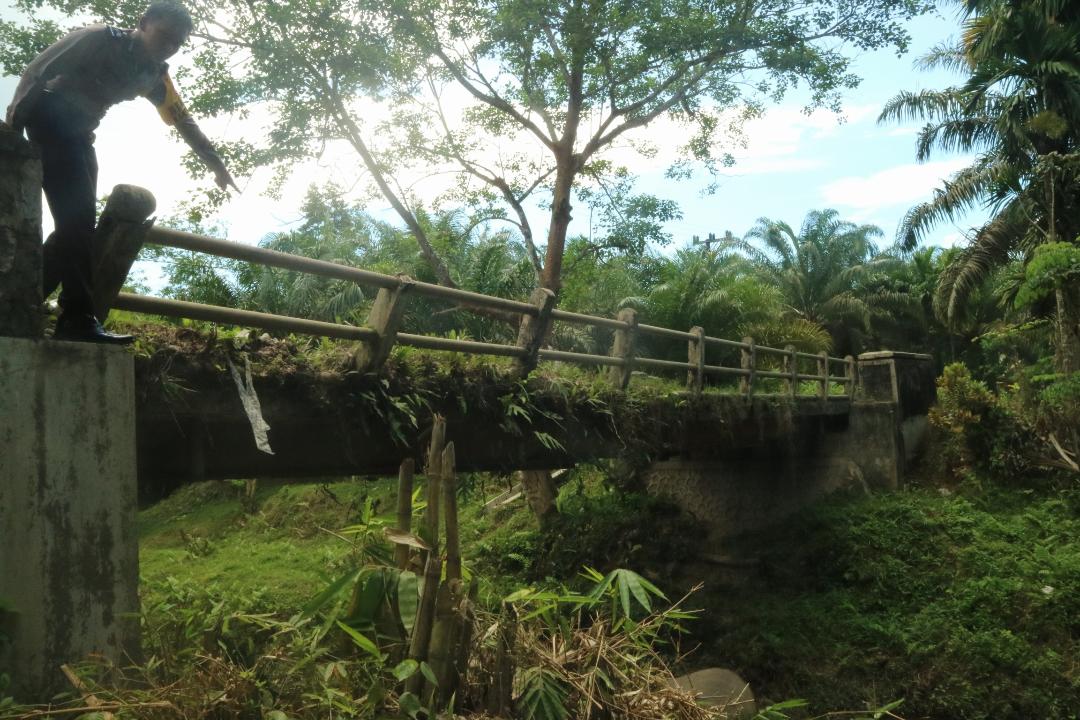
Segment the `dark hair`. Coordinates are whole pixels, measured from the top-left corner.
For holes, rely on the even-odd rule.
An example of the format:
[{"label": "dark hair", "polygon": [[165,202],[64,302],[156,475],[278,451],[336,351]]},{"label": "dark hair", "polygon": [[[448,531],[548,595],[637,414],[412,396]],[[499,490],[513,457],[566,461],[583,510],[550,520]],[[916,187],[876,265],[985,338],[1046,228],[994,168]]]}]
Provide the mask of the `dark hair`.
[{"label": "dark hair", "polygon": [[147,7],[140,21],[164,20],[177,29],[182,30],[185,36],[190,34],[194,25],[193,20],[187,8],[174,0],[156,0]]}]

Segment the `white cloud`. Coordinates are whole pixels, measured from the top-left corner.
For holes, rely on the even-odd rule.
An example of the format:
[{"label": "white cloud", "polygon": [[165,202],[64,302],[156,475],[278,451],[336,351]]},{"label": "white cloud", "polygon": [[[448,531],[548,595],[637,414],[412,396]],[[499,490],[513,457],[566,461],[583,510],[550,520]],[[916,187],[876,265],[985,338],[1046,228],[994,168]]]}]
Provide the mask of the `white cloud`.
[{"label": "white cloud", "polygon": [[869,175],[844,177],[824,185],[820,189],[823,200],[829,207],[853,208],[858,215],[866,216],[886,208],[913,204],[930,199],[933,189],[940,187],[942,180],[971,163],[971,158],[959,157],[946,160],[922,164],[907,164],[885,169]]}]

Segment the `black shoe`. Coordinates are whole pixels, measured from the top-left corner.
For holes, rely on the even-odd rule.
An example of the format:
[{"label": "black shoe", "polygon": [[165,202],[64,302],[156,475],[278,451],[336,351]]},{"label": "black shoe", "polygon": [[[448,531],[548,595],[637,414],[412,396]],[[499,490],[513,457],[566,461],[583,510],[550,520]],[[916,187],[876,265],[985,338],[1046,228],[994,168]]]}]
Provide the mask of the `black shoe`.
[{"label": "black shoe", "polygon": [[124,345],[134,341],[134,336],[111,333],[105,330],[100,323],[92,314],[74,314],[64,313],[58,319],[53,338],[59,340]]}]

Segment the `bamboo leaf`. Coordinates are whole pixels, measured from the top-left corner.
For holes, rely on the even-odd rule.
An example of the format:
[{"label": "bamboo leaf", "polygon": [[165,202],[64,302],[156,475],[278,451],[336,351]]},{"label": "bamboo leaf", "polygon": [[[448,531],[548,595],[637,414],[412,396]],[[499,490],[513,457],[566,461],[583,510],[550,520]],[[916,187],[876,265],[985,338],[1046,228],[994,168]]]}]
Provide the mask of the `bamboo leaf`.
[{"label": "bamboo leaf", "polygon": [[398,545],[405,545],[416,548],[426,550],[430,550],[431,546],[417,535],[394,528],[389,527],[385,527],[383,531],[388,540],[392,543]]},{"label": "bamboo leaf", "polygon": [[353,641],[356,646],[368,653],[377,660],[382,661],[383,655],[373,641],[343,622],[337,621],[337,626],[347,634]]}]

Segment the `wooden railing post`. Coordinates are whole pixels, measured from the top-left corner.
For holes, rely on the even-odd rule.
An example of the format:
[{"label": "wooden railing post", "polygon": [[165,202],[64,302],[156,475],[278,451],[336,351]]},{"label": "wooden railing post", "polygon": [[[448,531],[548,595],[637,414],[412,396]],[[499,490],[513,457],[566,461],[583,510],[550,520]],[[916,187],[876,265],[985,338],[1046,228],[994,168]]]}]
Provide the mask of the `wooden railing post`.
[{"label": "wooden railing post", "polygon": [[701,394],[703,387],[705,351],[704,342],[704,329],[698,325],[688,331],[696,337],[688,341],[688,362],[690,366],[687,378],[687,386],[689,391],[696,395]]},{"label": "wooden railing post", "polygon": [[789,343],[784,349],[786,354],[784,357],[783,372],[788,373],[790,377],[785,380],[789,394],[794,398],[798,393],[798,388],[799,384],[798,375],[798,358],[795,347]]},{"label": "wooden railing post", "polygon": [[748,373],[740,377],[740,392],[749,399],[753,398],[756,372],[756,349],[754,341],[752,337],[747,336],[742,338],[742,343],[748,347],[741,348],[741,368]]},{"label": "wooden railing post", "polygon": [[618,320],[627,323],[628,327],[616,330],[611,356],[624,360],[622,367],[612,366],[609,371],[609,376],[614,384],[621,389],[626,389],[631,378],[633,359],[635,350],[637,327],[637,312],[631,308],[623,308],[617,315]]},{"label": "wooden railing post", "polygon": [[149,191],[136,186],[120,184],[115,186],[107,201],[91,242],[92,266],[91,271],[94,313],[98,319],[104,322],[122,287],[153,223],[151,216],[156,207],[156,200]]},{"label": "wooden railing post", "polygon": [[845,375],[848,380],[846,391],[848,397],[852,399],[855,397],[856,385],[856,364],[855,359],[851,354],[844,357],[845,367]]},{"label": "wooden railing post", "polygon": [[818,356],[817,365],[817,371],[819,376],[821,376],[819,391],[820,398],[824,401],[827,400],[829,393],[829,361],[827,352],[821,351]]},{"label": "wooden railing post", "polygon": [[384,364],[394,345],[405,308],[406,295],[414,286],[412,279],[404,275],[399,275],[399,285],[393,288],[380,288],[370,310],[367,326],[379,333],[376,340],[365,342],[358,346],[353,357],[353,366],[361,372],[369,372],[377,370]]},{"label": "wooden railing post", "polygon": [[523,315],[519,329],[517,345],[525,350],[525,354],[515,359],[515,374],[522,379],[534,370],[538,362],[538,354],[551,326],[551,315],[556,303],[556,296],[552,291],[546,288],[535,288],[530,297],[530,303],[538,308],[537,316]]}]

